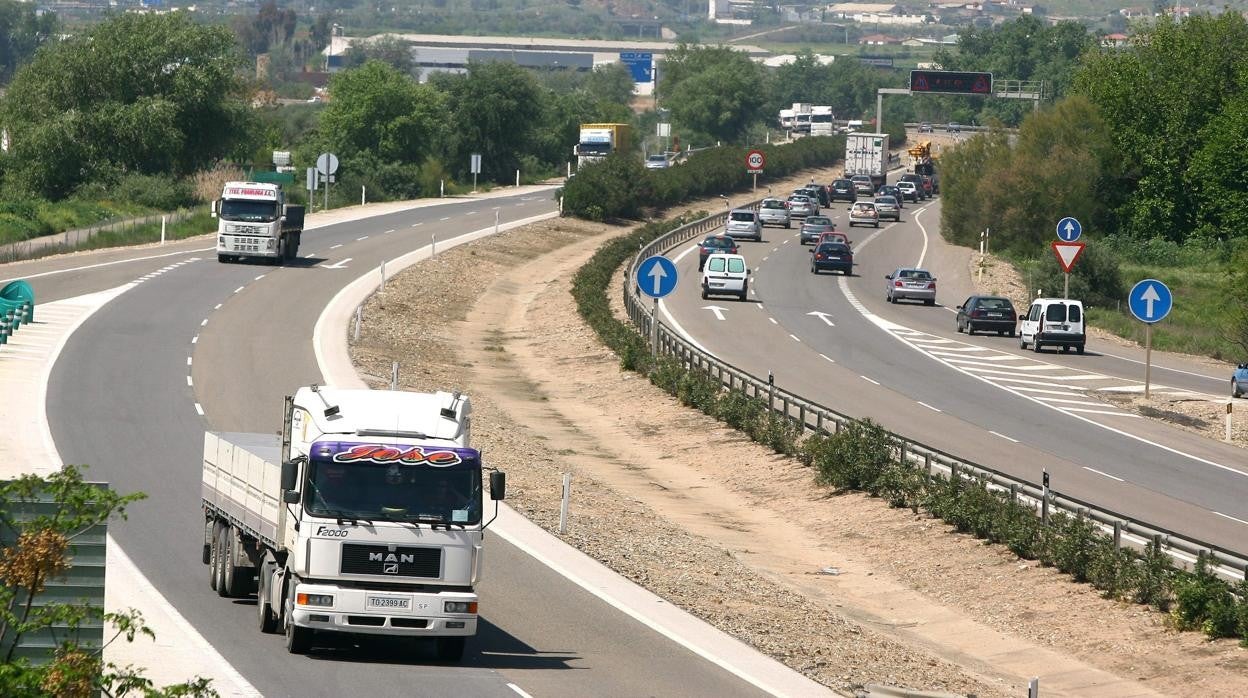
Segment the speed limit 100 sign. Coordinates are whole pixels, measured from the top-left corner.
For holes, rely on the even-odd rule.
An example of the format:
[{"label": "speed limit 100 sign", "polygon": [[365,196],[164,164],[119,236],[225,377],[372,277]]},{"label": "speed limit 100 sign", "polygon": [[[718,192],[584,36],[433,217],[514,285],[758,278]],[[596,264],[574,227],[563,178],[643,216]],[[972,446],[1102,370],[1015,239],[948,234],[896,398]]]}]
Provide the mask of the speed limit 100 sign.
[{"label": "speed limit 100 sign", "polygon": [[760,172],[764,169],[765,163],[765,156],[763,152],[758,150],[752,150],[747,155],[746,161],[747,169],[751,172]]}]

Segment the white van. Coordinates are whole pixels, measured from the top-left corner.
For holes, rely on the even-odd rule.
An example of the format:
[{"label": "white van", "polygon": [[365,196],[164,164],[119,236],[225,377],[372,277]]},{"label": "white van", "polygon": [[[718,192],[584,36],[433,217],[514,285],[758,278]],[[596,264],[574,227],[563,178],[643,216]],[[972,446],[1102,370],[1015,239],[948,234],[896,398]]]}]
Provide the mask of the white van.
[{"label": "white van", "polygon": [[1020,348],[1026,349],[1029,343],[1038,354],[1044,346],[1060,346],[1064,352],[1073,347],[1079,354],[1083,354],[1086,340],[1084,310],[1081,301],[1076,300],[1049,298],[1039,298],[1034,300],[1027,314],[1018,316],[1021,321],[1020,332]]},{"label": "white van", "polygon": [[706,299],[711,295],[736,295],[742,301],[746,300],[748,292],[748,277],[750,273],[743,255],[716,253],[709,255],[703,268],[702,284],[702,298]]}]

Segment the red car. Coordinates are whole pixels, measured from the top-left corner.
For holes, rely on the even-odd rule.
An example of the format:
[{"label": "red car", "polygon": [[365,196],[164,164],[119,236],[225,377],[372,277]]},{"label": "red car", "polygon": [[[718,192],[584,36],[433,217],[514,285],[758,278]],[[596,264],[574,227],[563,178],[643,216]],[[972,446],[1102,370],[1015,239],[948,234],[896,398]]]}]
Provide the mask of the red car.
[{"label": "red car", "polygon": [[919,175],[923,189],[927,197],[930,198],[934,195],[934,191],[933,178],[929,175]]},{"label": "red car", "polygon": [[698,268],[700,272],[705,264],[707,257],[712,254],[738,254],[738,246],[736,242],[732,237],[722,234],[710,235],[699,244],[699,257]]}]

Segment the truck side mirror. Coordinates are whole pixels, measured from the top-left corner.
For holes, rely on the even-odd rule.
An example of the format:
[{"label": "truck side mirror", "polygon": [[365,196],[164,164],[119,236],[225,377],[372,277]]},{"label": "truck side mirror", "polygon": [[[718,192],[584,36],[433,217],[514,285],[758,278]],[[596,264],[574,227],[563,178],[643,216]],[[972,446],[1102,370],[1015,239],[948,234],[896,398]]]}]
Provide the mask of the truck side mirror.
[{"label": "truck side mirror", "polygon": [[214,218],[218,217],[217,216],[219,200],[213,200],[210,204],[210,216]]},{"label": "truck side mirror", "polygon": [[506,479],[505,472],[499,471],[494,471],[490,473],[490,489],[491,499],[497,501],[505,499],[506,487]]},{"label": "truck side mirror", "polygon": [[297,504],[301,502],[301,493],[296,490],[283,490],[282,501],[287,504]]},{"label": "truck side mirror", "polygon": [[297,483],[298,465],[295,461],[288,460],[283,462],[281,466],[280,485],[281,489],[285,491],[292,491],[296,490]]}]

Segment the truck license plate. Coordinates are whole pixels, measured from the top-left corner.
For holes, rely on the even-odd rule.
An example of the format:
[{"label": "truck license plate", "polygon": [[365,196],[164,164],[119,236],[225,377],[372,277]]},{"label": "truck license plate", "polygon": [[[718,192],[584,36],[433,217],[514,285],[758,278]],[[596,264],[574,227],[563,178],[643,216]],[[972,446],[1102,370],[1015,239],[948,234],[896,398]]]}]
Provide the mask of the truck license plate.
[{"label": "truck license plate", "polygon": [[410,600],[406,598],[369,596],[367,599],[367,606],[371,608],[404,609],[409,609]]}]

